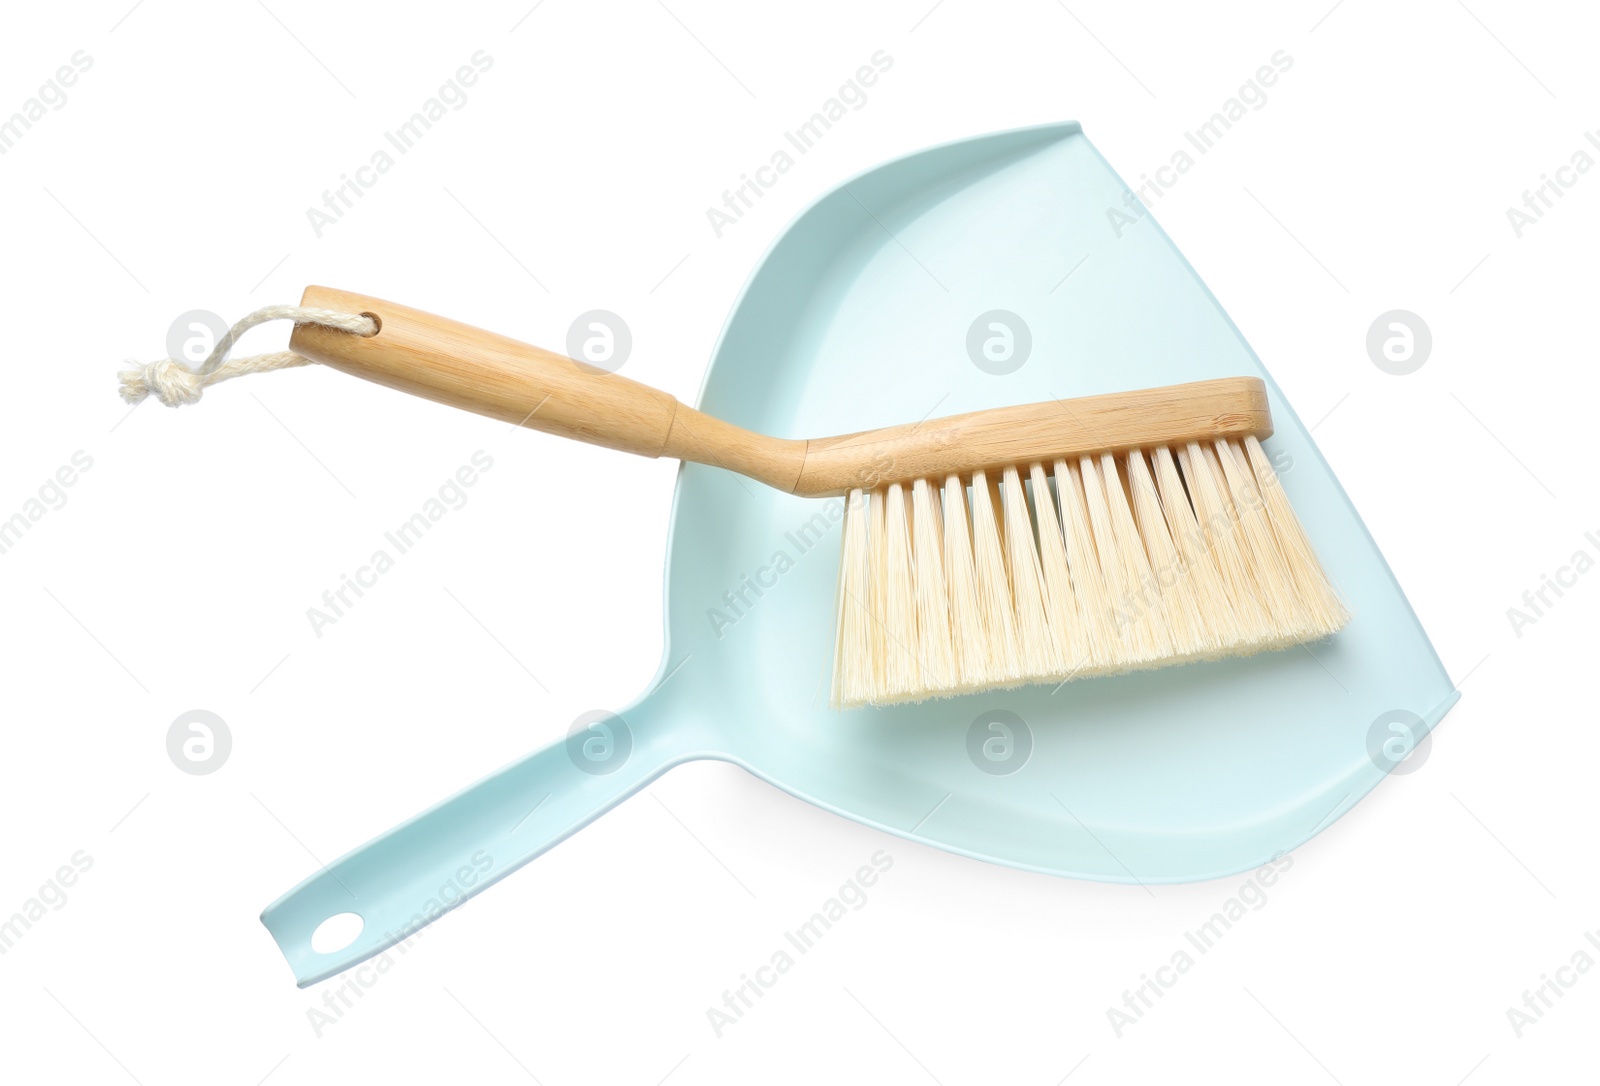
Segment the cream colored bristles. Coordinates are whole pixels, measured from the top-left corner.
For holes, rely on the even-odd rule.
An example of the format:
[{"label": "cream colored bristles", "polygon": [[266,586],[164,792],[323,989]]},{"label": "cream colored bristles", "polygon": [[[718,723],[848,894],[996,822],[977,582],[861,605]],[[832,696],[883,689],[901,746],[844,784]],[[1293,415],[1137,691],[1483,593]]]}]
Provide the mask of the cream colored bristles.
[{"label": "cream colored bristles", "polygon": [[1261,603],[1232,509],[1206,451],[1197,443],[1191,442],[1178,452],[1180,466],[1186,482],[1201,535],[1201,546],[1214,557],[1225,593],[1232,603],[1241,631],[1255,631],[1271,627],[1271,621]]},{"label": "cream colored bristles", "polygon": [[916,614],[921,655],[919,662],[924,672],[918,684],[947,690],[956,685],[957,674],[952,643],[949,599],[942,556],[942,526],[938,512],[938,496],[925,479],[914,481],[912,492],[912,520]]},{"label": "cream colored bristles", "polygon": [[885,496],[885,519],[884,542],[885,549],[886,605],[883,613],[885,665],[883,676],[887,691],[892,696],[902,696],[924,688],[929,676],[922,674],[911,539],[910,534],[908,501],[901,485],[897,483],[880,492]]},{"label": "cream colored bristles", "polygon": [[1119,472],[1116,459],[1110,453],[1101,456],[1102,480],[1107,492],[1107,502],[1117,543],[1118,557],[1123,569],[1127,594],[1120,602],[1123,615],[1131,624],[1138,650],[1153,661],[1177,655],[1164,611],[1164,603],[1130,507],[1129,493]]},{"label": "cream colored bristles", "polygon": [[1341,628],[1349,617],[1312,550],[1261,444],[1254,439],[1197,443],[1054,461],[1028,464],[972,473],[971,490],[957,474],[847,494],[842,545],[832,700],[836,708],[891,704],[1033,682],[1042,683],[1264,651],[1324,636]]},{"label": "cream colored bristles", "polygon": [[1208,652],[1217,652],[1227,645],[1239,642],[1243,636],[1231,602],[1223,586],[1214,556],[1207,547],[1170,449],[1160,446],[1154,452],[1155,470],[1162,511],[1167,521],[1169,532],[1179,554],[1179,579],[1186,584],[1194,599],[1196,610],[1207,631]]},{"label": "cream colored bristles", "polygon": [[1017,634],[1017,623],[1001,539],[994,491],[983,471],[974,473],[972,496],[973,552],[979,610],[987,648],[986,681],[995,684],[1014,684],[1026,675],[1021,665]]},{"label": "cream colored bristles", "polygon": [[1061,526],[1052,497],[1051,486],[1042,464],[1036,463],[1030,466],[1030,480],[1038,529],[1040,568],[1049,628],[1054,635],[1055,661],[1063,672],[1073,672],[1089,664],[1090,654],[1085,623],[1080,618]]},{"label": "cream colored bristles", "polygon": [[1078,464],[1095,544],[1105,582],[1116,643],[1112,647],[1111,665],[1137,666],[1158,658],[1160,654],[1150,623],[1146,621],[1134,599],[1138,586],[1137,577],[1131,568],[1131,556],[1118,536],[1112,514],[1112,500],[1121,500],[1121,484],[1114,472],[1110,479],[1103,477],[1101,465],[1092,457],[1082,457]]},{"label": "cream colored bristles", "polygon": [[1059,668],[1060,655],[1055,647],[1045,609],[1045,596],[1037,547],[1026,492],[1016,467],[1006,467],[1002,476],[1002,497],[1004,521],[1004,541],[1011,578],[1012,601],[1017,624],[1020,665],[1025,675],[1031,675],[1051,672]]},{"label": "cream colored bristles", "polygon": [[1299,641],[1311,634],[1309,617],[1298,599],[1292,573],[1281,553],[1253,474],[1242,460],[1242,452],[1230,441],[1217,441],[1212,447],[1220,464],[1251,558],[1256,581],[1263,603],[1285,640]]},{"label": "cream colored bristles", "polygon": [[871,612],[869,582],[871,556],[865,494],[858,487],[847,494],[836,606],[837,620],[832,695],[833,704],[855,703],[867,697],[873,692],[873,654],[870,640]]},{"label": "cream colored bristles", "polygon": [[1244,447],[1277,540],[1294,579],[1299,602],[1307,609],[1315,636],[1323,636],[1341,629],[1351,617],[1326,575],[1284,493],[1280,482],[1258,439],[1252,435],[1245,438]]},{"label": "cream colored bristles", "polygon": [[891,605],[888,598],[889,584],[886,572],[888,547],[885,541],[885,505],[884,492],[880,490],[870,493],[866,507],[868,520],[869,558],[869,606],[868,651],[871,662],[870,673],[870,688],[876,692],[886,691],[889,665],[886,654],[886,617]]},{"label": "cream colored bristles", "polygon": [[1116,663],[1119,640],[1110,597],[1091,529],[1082,480],[1078,468],[1063,459],[1055,462],[1056,492],[1061,511],[1066,552],[1076,594],[1079,614],[1090,655],[1087,671],[1114,670]]},{"label": "cream colored bristles", "polygon": [[943,502],[944,526],[944,565],[946,585],[949,593],[952,646],[959,676],[958,689],[977,689],[985,684],[989,672],[987,638],[978,601],[972,543],[965,488],[957,475],[950,475],[945,481]]},{"label": "cream colored bristles", "polygon": [[1129,483],[1138,535],[1142,538],[1148,557],[1153,584],[1149,592],[1159,593],[1175,656],[1182,658],[1202,658],[1216,651],[1218,645],[1200,609],[1192,586],[1183,573],[1183,563],[1168,527],[1154,480],[1143,453],[1136,451],[1127,456]]}]

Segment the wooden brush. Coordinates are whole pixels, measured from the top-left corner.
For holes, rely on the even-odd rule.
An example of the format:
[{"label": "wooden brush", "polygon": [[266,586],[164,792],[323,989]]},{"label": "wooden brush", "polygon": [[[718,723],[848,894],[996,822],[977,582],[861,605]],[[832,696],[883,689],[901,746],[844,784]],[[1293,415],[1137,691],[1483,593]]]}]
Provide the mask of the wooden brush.
[{"label": "wooden brush", "polygon": [[301,306],[374,318],[377,334],[362,336],[316,324],[297,324],[289,346],[300,355],[381,384],[538,430],[651,457],[668,456],[733,470],[790,494],[845,498],[832,699],[835,708],[888,704],[1252,653],[1314,640],[1340,630],[1349,617],[1313,552],[1260,442],[1273,431],[1263,382],[1244,377],[995,409],[831,438],[794,441],[755,434],[680,404],[669,394],[522,343],[378,299],[310,286]]}]

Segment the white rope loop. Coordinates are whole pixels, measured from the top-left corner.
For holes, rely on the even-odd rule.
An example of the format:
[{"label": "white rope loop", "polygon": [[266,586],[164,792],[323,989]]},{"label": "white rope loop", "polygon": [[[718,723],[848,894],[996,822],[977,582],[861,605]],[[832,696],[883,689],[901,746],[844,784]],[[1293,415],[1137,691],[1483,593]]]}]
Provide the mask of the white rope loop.
[{"label": "white rope loop", "polygon": [[218,341],[198,371],[170,358],[142,365],[130,361],[132,368],[119,372],[121,397],[130,404],[138,404],[151,394],[168,407],[197,403],[206,387],[241,375],[305,365],[312,361],[290,350],[228,359],[228,352],[244,333],[257,325],[275,320],[290,320],[297,324],[317,324],[365,337],[376,334],[379,325],[370,317],[316,308],[279,305],[259,309],[234,324]]}]

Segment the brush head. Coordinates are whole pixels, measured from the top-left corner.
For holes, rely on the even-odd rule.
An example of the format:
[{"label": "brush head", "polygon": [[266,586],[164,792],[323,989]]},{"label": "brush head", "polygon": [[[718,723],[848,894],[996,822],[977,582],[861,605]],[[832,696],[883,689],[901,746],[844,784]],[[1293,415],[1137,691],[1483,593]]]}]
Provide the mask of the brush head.
[{"label": "brush head", "polygon": [[900,703],[1033,683],[1049,683],[1277,649],[1325,637],[1346,625],[1349,615],[1319,564],[1257,437],[1247,436],[1054,459],[847,492],[843,535],[832,704],[837,709]]}]

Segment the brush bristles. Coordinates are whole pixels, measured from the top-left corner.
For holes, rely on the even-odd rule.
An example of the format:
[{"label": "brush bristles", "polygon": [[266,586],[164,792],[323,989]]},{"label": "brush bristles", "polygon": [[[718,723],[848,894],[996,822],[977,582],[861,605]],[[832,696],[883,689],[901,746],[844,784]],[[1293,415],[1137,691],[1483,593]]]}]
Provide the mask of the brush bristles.
[{"label": "brush bristles", "polygon": [[928,683],[945,689],[957,681],[952,634],[949,594],[945,576],[942,539],[943,528],[938,496],[925,479],[917,479],[913,486],[912,499],[914,587],[921,659]]},{"label": "brush bristles", "polygon": [[943,540],[945,577],[949,597],[952,644],[958,678],[957,689],[981,688],[988,672],[988,648],[977,597],[976,577],[965,487],[957,475],[949,475],[945,481],[943,502],[944,522]]},{"label": "brush bristles", "polygon": [[848,692],[869,689],[873,685],[874,665],[871,640],[872,610],[869,590],[871,551],[868,528],[866,494],[854,489],[847,497],[844,521],[840,572],[836,597],[837,626],[833,672],[832,702],[836,705],[843,703]]},{"label": "brush bristles", "polygon": [[972,473],[970,489],[957,475],[848,493],[844,520],[832,701],[835,708],[889,704],[1260,652],[1317,639],[1339,630],[1350,618],[1315,555],[1259,442],[1252,438],[1064,460]]}]

